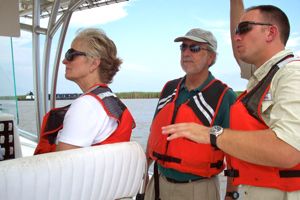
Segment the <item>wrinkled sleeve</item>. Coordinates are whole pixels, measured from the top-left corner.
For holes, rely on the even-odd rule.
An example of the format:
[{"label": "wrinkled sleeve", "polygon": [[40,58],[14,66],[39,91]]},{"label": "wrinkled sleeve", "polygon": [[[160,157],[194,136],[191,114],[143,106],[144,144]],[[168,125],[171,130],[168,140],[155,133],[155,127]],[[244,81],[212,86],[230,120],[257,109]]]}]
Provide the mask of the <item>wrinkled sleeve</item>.
[{"label": "wrinkled sleeve", "polygon": [[270,113],[270,128],[275,132],[278,137],[300,151],[300,77],[300,64],[298,64],[298,67],[294,66],[284,70],[284,74],[281,74],[272,84],[271,89],[276,88],[274,95],[274,105]]}]

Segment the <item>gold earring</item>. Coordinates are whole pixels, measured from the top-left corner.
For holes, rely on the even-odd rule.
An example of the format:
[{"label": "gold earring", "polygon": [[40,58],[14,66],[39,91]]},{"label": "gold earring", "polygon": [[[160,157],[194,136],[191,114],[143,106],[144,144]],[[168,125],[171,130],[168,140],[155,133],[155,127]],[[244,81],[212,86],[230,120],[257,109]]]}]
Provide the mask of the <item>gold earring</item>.
[{"label": "gold earring", "polygon": [[92,70],[91,68],[90,72],[94,71]]}]

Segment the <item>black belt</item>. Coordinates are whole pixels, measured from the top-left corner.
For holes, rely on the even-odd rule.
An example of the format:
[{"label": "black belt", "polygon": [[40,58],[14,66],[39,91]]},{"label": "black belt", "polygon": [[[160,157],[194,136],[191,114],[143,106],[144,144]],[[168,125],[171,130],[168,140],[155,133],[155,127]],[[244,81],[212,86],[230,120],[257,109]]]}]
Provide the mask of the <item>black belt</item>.
[{"label": "black belt", "polygon": [[[175,183],[189,183],[200,180],[207,179],[209,178],[204,177],[196,179],[184,181],[179,181],[171,178],[165,177],[168,182]],[[213,175],[212,177],[214,177]]]}]

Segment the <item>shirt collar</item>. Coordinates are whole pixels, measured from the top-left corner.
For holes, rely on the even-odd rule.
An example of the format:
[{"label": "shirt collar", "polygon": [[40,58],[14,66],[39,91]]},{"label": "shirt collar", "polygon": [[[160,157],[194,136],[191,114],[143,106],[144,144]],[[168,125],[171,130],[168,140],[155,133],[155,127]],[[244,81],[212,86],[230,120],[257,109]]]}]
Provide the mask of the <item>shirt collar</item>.
[{"label": "shirt collar", "polygon": [[252,89],[253,87],[253,83],[255,83],[254,86],[255,86],[257,82],[261,81],[267,74],[270,70],[274,64],[275,64],[283,58],[289,55],[294,53],[290,50],[288,49],[279,52],[267,61],[255,71],[253,75],[249,80],[247,87],[247,89],[248,91]]},{"label": "shirt collar", "polygon": [[[199,92],[211,82],[211,81],[215,79],[215,78],[211,73],[209,70],[209,74],[208,78],[204,81],[202,85],[197,88],[196,88],[190,91],[194,91],[198,93]],[[186,74],[181,80],[180,86],[180,90],[184,90],[188,91],[187,86],[184,85],[184,82],[186,78]]]}]

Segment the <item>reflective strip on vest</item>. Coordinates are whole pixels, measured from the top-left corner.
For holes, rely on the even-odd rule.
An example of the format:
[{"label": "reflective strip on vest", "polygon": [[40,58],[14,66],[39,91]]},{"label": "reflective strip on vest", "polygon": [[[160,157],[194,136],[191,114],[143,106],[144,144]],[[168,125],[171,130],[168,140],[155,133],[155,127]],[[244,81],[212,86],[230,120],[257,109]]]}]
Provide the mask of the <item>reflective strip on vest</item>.
[{"label": "reflective strip on vest", "polygon": [[276,65],[279,67],[280,68],[290,62],[294,60],[299,60],[299,58],[298,58],[292,57],[294,58],[291,58],[284,60]]},{"label": "reflective strip on vest", "polygon": [[[214,116],[215,112],[211,107],[205,100],[202,94],[202,92],[199,93],[193,97],[194,100],[198,108],[203,114],[207,119],[209,122],[210,124],[212,121],[212,117]],[[208,112],[202,107],[202,105],[207,109],[208,111]],[[200,99],[201,103],[199,101],[198,99],[199,98]],[[198,98],[196,97],[198,96]],[[201,104],[203,105],[200,104],[203,103]]]},{"label": "reflective strip on vest", "polygon": [[109,91],[106,92],[102,93],[101,92],[98,96],[102,99],[103,99],[107,97],[117,97],[115,94]]},{"label": "reflective strip on vest", "polygon": [[158,104],[159,104],[158,109],[159,110],[165,106],[168,102],[170,102],[174,95],[175,97],[177,89],[175,89],[173,93],[165,98],[161,99]]}]

